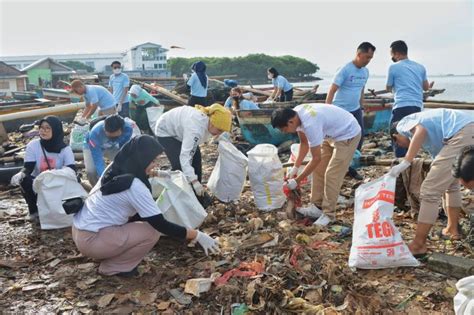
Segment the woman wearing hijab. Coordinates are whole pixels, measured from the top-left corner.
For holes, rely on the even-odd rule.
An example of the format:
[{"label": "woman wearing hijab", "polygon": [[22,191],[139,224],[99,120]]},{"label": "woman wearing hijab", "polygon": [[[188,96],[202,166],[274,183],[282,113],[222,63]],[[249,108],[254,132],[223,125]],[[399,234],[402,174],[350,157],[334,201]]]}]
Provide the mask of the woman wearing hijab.
[{"label": "woman wearing hijab", "polygon": [[140,129],[148,133],[149,134],[153,135],[151,128],[150,129],[146,108],[156,106],[160,104],[158,100],[152,96],[145,90],[135,83],[131,88],[129,93],[130,97],[130,117],[136,122]]},{"label": "woman wearing hijab", "polygon": [[206,74],[206,66],[204,62],[198,61],[192,65],[192,69],[193,73],[187,83],[191,90],[190,94],[191,94],[190,98],[188,102],[188,105],[192,106],[196,105],[207,106],[207,97],[208,81],[208,77]]},{"label": "woman wearing hijab", "polygon": [[158,240],[161,234],[180,239],[195,240],[202,246],[206,254],[210,251],[214,253],[218,250],[217,242],[205,233],[177,225],[166,220],[153,199],[148,176],[154,174],[154,170],[158,165],[157,158],[163,152],[163,148],[152,136],[142,135],[132,139],[122,148],[106,171],[97,185],[92,190],[83,207],[74,217],[72,231],[73,240],[81,253],[85,256],[100,260],[99,273],[107,275],[133,276],[138,274],[137,267],[147,253],[151,250]]},{"label": "woman wearing hijab", "polygon": [[76,171],[74,156],[71,147],[64,143],[64,134],[62,124],[59,118],[55,116],[47,116],[39,122],[39,131],[40,139],[35,139],[28,143],[24,160],[24,165],[23,169],[12,177],[11,184],[15,186],[20,185],[22,193],[25,199],[29,209],[30,217],[34,218],[38,216],[37,199],[37,195],[32,188],[35,177],[45,170],[60,169],[66,166]]},{"label": "woman wearing hijab", "polygon": [[204,189],[200,182],[202,179],[202,171],[201,156],[199,145],[207,141],[212,136],[217,136],[224,132],[231,132],[232,115],[230,111],[220,104],[214,104],[208,107],[197,105],[195,107],[183,106],[173,109],[163,114],[159,119],[156,126],[155,133],[160,143],[164,148],[166,154],[171,164],[172,170],[182,170],[189,183],[193,186],[196,195],[201,196],[204,194]]}]

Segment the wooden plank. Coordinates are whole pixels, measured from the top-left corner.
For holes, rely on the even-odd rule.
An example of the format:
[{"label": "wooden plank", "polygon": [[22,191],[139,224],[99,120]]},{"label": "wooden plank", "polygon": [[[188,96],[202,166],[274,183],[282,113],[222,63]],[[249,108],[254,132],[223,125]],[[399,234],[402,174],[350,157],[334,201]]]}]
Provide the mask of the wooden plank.
[{"label": "wooden plank", "polygon": [[148,89],[153,90],[174,100],[178,102],[183,105],[187,105],[188,104],[188,100],[181,97],[172,93],[168,90],[162,87],[158,86],[151,85],[146,83],[139,82],[134,80],[132,80],[132,82],[135,81],[134,83],[140,84],[147,88]]}]

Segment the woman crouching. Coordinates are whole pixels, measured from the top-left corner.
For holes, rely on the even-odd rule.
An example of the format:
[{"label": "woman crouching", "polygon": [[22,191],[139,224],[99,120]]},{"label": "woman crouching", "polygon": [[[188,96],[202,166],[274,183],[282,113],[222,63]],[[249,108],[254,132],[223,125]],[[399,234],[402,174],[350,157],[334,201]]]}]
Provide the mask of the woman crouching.
[{"label": "woman crouching", "polygon": [[[137,267],[147,253],[151,250],[162,234],[180,239],[195,240],[201,245],[207,255],[209,250],[214,253],[218,250],[217,242],[205,233],[177,225],[166,220],[154,201],[151,192],[151,186],[147,178],[158,165],[157,157],[163,152],[163,148],[153,137],[145,135],[134,138],[124,145],[104,174],[101,179],[91,192],[82,209],[75,215],[72,230],[73,239],[80,252],[85,256],[100,260],[99,273],[106,275],[134,276],[138,274]],[[130,217],[139,218],[140,221],[129,222]]]}]

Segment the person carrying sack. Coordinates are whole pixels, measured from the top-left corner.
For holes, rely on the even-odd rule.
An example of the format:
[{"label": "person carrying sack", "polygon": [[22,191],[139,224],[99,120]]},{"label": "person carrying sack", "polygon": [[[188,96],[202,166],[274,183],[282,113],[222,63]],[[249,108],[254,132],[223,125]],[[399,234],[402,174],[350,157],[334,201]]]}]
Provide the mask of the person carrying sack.
[{"label": "person carrying sack", "polygon": [[38,217],[37,199],[37,195],[33,190],[33,181],[39,174],[47,170],[60,169],[65,166],[70,168],[76,173],[75,159],[71,147],[64,143],[64,133],[61,121],[57,116],[48,116],[39,121],[39,131],[40,139],[35,139],[29,142],[27,146],[24,161],[24,166],[22,170],[11,178],[11,185],[16,186],[20,186],[21,190],[29,209],[30,218],[34,219]]},{"label": "person carrying sack", "polygon": [[155,173],[154,169],[158,167],[158,159],[163,150],[162,146],[150,135],[142,135],[132,139],[123,146],[87,199],[83,207],[74,217],[72,231],[72,237],[79,251],[85,256],[100,260],[99,273],[105,275],[133,276],[138,275],[137,267],[144,257],[154,246],[162,234],[180,239],[195,240],[201,245],[207,255],[209,251],[213,253],[218,251],[218,242],[206,234],[197,230],[182,227],[166,220],[153,198],[151,185],[147,177]]},{"label": "person carrying sack", "polygon": [[135,83],[131,88],[129,93],[130,97],[130,117],[136,122],[140,129],[146,132],[151,135],[153,135],[153,132],[150,127],[146,109],[150,107],[156,106],[160,104],[158,100],[152,96],[145,90]]},{"label": "person carrying sack", "polygon": [[194,107],[184,106],[173,109],[163,114],[159,119],[157,123],[155,133],[158,138],[159,143],[163,146],[166,154],[171,164],[172,170],[181,170],[193,188],[197,196],[201,196],[205,194],[205,190],[201,183],[202,179],[202,167],[201,156],[199,145],[207,141],[212,136],[216,136],[231,130],[232,116],[231,112],[219,104],[214,104],[208,107],[197,105]]}]

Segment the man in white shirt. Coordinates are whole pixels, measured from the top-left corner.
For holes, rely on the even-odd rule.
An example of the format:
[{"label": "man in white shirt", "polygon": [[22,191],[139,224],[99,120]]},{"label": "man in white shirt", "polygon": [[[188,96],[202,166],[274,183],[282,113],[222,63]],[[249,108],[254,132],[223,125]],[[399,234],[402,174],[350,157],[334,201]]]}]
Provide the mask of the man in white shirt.
[{"label": "man in white shirt", "polygon": [[[299,182],[312,173],[313,177],[311,191],[311,202],[322,209],[323,213],[315,223],[317,225],[326,225],[335,219],[335,213],[338,195],[348,168],[361,137],[361,129],[356,119],[348,112],[338,107],[325,104],[304,104],[297,106],[293,109],[287,108],[275,110],[272,115],[272,126],[285,133],[293,133],[297,132],[300,139],[299,151],[294,166],[291,171],[287,185],[288,189],[294,189],[298,186]],[[309,150],[311,152],[312,158],[300,175],[292,178],[297,172]]]}]

